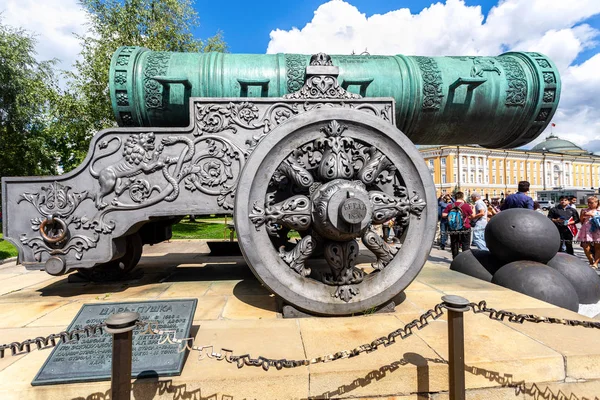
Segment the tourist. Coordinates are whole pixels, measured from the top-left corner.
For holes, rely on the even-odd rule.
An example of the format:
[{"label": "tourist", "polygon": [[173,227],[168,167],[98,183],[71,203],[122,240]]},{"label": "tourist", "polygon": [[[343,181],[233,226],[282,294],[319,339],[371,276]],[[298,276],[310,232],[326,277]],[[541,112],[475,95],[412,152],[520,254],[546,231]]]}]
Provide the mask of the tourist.
[{"label": "tourist", "polygon": [[527,208],[533,210],[533,199],[526,194],[529,192],[530,184],[528,181],[520,181],[518,184],[518,192],[510,195],[506,198],[503,205],[501,206],[501,210],[509,209],[514,208]]},{"label": "tourist", "polygon": [[581,210],[580,217],[581,223],[581,227],[577,236],[576,240],[580,241],[590,265],[597,269],[600,258],[600,225],[597,224],[600,222],[600,213],[598,196],[591,196],[587,198],[588,208]]},{"label": "tourist", "polygon": [[543,214],[543,210],[541,208],[540,204],[536,201],[534,201],[534,205],[533,207],[534,211],[536,211]]},{"label": "tourist", "polygon": [[473,243],[478,249],[487,251],[488,249],[485,242],[485,229],[487,225],[488,217],[488,208],[477,191],[471,194],[471,198],[474,203],[474,213],[471,219],[471,225],[473,232]]},{"label": "tourist", "polygon": [[442,217],[443,212],[448,205],[452,204],[452,199],[449,194],[445,194],[438,202],[438,217],[440,229],[440,238],[439,245],[441,250],[444,250],[446,245],[447,239],[448,222],[447,217]]},{"label": "tourist", "polygon": [[569,206],[570,202],[567,196],[561,196],[559,199],[559,204],[548,211],[548,216],[556,225],[559,231],[561,239],[561,246],[559,251],[563,252],[565,251],[569,254],[574,255],[572,241],[574,236],[573,231],[575,229],[575,224],[579,222],[579,216],[576,210],[570,207]]},{"label": "tourist", "polygon": [[394,222],[393,218],[384,222],[382,227],[383,233],[383,240],[387,243],[391,242],[390,241],[390,234],[392,227],[393,229]]},{"label": "tourist", "polygon": [[487,218],[488,221],[495,215],[499,212],[499,209],[497,209],[491,204],[490,203],[488,199],[484,199],[483,201],[487,208],[488,213]]},{"label": "tourist", "polygon": [[576,196],[569,196],[569,207],[576,209],[576,206],[577,200]]},{"label": "tourist", "polygon": [[458,255],[460,246],[463,252],[470,250],[470,232],[471,230],[470,219],[473,215],[473,210],[470,205],[464,201],[464,192],[456,192],[455,197],[455,202],[449,205],[443,210],[442,215],[443,218],[448,218],[448,231],[450,235],[451,248],[453,259]]}]

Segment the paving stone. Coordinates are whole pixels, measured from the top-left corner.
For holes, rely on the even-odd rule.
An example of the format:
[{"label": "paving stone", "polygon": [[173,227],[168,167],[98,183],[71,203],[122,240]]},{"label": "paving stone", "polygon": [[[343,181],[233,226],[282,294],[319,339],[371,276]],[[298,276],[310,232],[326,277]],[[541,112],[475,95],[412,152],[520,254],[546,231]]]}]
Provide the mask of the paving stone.
[{"label": "paving stone", "polygon": [[472,290],[477,290],[492,291],[497,290],[501,291],[505,289],[500,286],[454,271],[450,270],[448,265],[433,265],[427,262],[423,269],[418,276],[417,280],[436,289],[446,292]]},{"label": "paving stone", "polygon": [[[266,371],[259,367],[244,367],[239,370],[235,364],[209,359],[198,361],[197,356],[191,353],[181,376],[173,382],[199,382],[202,389],[202,396],[215,394],[228,395],[236,399],[299,399],[308,397],[308,367],[278,370],[270,369]],[[227,347],[239,355],[248,353],[252,357],[263,356],[273,358],[305,359],[300,331],[296,320],[285,320],[208,321],[202,323],[196,335],[196,344],[213,344],[217,350]]]},{"label": "paving stone", "polygon": [[61,301],[47,302],[43,301],[43,302],[30,303],[25,306],[22,306],[17,303],[12,303],[0,308],[0,328],[11,328],[22,327],[47,314],[50,312],[68,304],[68,301]]},{"label": "paving stone", "polygon": [[2,283],[0,286],[0,295],[4,295],[11,292],[37,284],[41,282],[53,281],[56,278],[43,272],[43,273],[38,272],[36,273],[26,273],[20,274],[11,278],[6,279],[2,278]]},{"label": "paving stone", "polygon": [[[565,380],[564,361],[562,355],[537,341],[499,322],[480,315],[465,313],[464,318],[465,344],[466,384],[467,388],[478,388],[501,385],[497,379],[508,377],[533,382]],[[444,359],[448,360],[448,328],[446,320],[437,320],[429,323],[428,327],[414,332]],[[404,321],[405,315],[397,316]]]},{"label": "paving stone", "polygon": [[242,295],[238,296],[229,296],[222,314],[223,318],[228,319],[274,319],[278,318],[276,299],[273,295]]},{"label": "paving stone", "polygon": [[174,298],[194,298],[202,296],[205,294],[212,283],[211,281],[199,281],[195,282],[172,282],[165,283],[166,287],[166,290],[162,292],[159,296],[160,299]]},{"label": "paving stone", "polygon": [[[596,329],[550,324],[541,324],[530,323],[516,324],[505,321],[503,324],[526,335],[565,356],[567,377],[574,379],[600,379],[600,331]],[[532,309],[523,309],[507,310],[518,313],[577,320],[593,321],[593,319],[585,317],[571,311],[560,308],[550,308]]]},{"label": "paving stone", "polygon": [[[33,339],[41,336],[45,337],[51,334],[60,332],[55,327],[33,328],[26,327],[28,328],[4,328],[0,329],[0,344],[19,342],[29,339]],[[0,358],[0,371],[1,371],[27,354],[25,353],[13,356],[11,354],[11,350],[5,350],[5,354],[4,358]],[[50,350],[40,350],[47,352],[48,356]],[[35,348],[37,346],[31,346]],[[37,349],[32,351],[38,351]]]},{"label": "paving stone", "polygon": [[[383,396],[408,395],[415,392],[423,392],[447,390],[448,372],[447,366],[431,348],[416,335],[405,340],[398,339],[396,343],[387,347],[381,347],[378,351],[352,358],[339,360],[334,363],[323,363],[310,366],[310,396],[332,398],[363,397],[375,394]],[[310,318],[299,320],[300,327],[308,359],[344,350],[350,350],[396,330],[401,324],[395,316],[383,314],[349,318],[328,318],[324,319]]]}]

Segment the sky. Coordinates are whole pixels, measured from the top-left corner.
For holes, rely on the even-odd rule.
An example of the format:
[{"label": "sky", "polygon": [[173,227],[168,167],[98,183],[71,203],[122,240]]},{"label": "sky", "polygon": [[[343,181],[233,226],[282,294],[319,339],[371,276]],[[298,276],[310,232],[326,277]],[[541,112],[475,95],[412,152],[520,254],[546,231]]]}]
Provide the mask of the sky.
[{"label": "sky", "polygon": [[[591,151],[600,152],[600,37],[600,0],[441,0],[437,2],[428,0],[306,0],[291,2],[268,0],[238,1],[196,0],[194,4],[200,19],[200,27],[193,32],[198,38],[206,38],[221,30],[231,53],[276,53],[280,52],[313,54],[321,51],[333,54],[369,53],[386,55],[397,54],[430,56],[457,55],[495,56],[507,51],[533,51],[546,54],[556,63],[561,75],[563,86],[560,104],[553,120],[555,134]],[[72,33],[85,34],[85,14],[75,0],[0,0],[0,10],[4,24],[21,27],[35,33],[38,39],[37,51],[39,60],[59,58],[63,69],[70,69],[80,50],[79,43]],[[550,126],[540,137],[526,147],[534,146],[550,133]]]}]

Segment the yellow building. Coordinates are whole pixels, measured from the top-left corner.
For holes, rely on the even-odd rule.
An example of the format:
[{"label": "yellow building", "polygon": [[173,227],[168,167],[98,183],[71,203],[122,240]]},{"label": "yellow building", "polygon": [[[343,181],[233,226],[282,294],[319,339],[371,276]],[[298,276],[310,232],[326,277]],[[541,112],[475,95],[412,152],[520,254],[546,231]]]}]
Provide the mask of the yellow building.
[{"label": "yellow building", "polygon": [[530,194],[535,200],[537,191],[556,188],[591,189],[600,187],[600,156],[596,156],[566,140],[551,135],[530,150],[509,149],[511,150],[488,149],[477,146],[423,146],[419,149],[432,174],[438,196],[444,193],[451,193],[456,189],[468,194],[474,191],[479,192],[483,197],[500,198],[517,191],[518,182],[523,180],[530,181]]}]

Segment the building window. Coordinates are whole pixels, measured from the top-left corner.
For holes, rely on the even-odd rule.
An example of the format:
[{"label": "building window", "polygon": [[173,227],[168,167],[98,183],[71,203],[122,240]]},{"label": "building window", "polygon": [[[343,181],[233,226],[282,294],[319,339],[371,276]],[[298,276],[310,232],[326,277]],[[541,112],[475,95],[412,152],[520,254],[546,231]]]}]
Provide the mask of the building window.
[{"label": "building window", "polygon": [[520,163],[520,169],[523,170],[524,168],[524,163],[522,160]]},{"label": "building window", "polygon": [[474,183],[474,175],[472,172],[470,175],[470,183]]},{"label": "building window", "polygon": [[457,159],[455,156],[453,159],[453,166],[456,167],[457,167]]},{"label": "building window", "polygon": [[441,159],[441,166],[444,167],[446,166],[446,159],[447,158],[443,157]]},{"label": "building window", "polygon": [[467,161],[465,156],[463,156],[462,159],[462,164],[465,165],[466,165]]},{"label": "building window", "polygon": [[434,160],[432,159],[430,159],[428,160],[429,164],[429,168],[432,169],[434,168]]},{"label": "building window", "polygon": [[496,160],[492,160],[492,168],[495,169],[496,167]]},{"label": "building window", "polygon": [[496,184],[496,177],[494,174],[492,177],[492,184]]},{"label": "building window", "polygon": [[466,174],[463,173],[462,176],[462,182],[466,183]]},{"label": "building window", "polygon": [[476,183],[482,183],[482,175],[480,172],[478,175],[478,182]]},{"label": "building window", "polygon": [[514,180],[513,178],[513,184],[517,184],[517,176],[513,176]]},{"label": "building window", "polygon": [[442,174],[442,182],[440,183],[445,184],[446,182],[446,174],[444,174],[446,173]]},{"label": "building window", "polygon": [[457,174],[454,174],[454,182],[457,182]]}]

